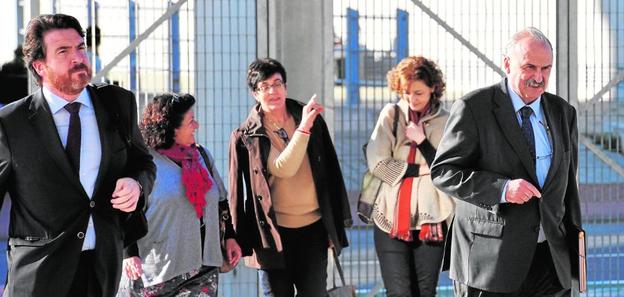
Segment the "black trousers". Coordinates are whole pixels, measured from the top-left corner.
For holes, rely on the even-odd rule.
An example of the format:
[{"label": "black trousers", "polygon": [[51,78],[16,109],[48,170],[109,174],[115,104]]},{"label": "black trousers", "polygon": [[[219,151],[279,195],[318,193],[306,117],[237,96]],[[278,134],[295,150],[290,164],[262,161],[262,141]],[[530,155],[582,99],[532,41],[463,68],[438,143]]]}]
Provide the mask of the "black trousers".
[{"label": "black trousers", "polygon": [[67,296],[70,297],[78,296],[93,297],[102,297],[102,291],[95,274],[95,258],[93,249],[81,252],[78,268],[75,275],[69,292]]},{"label": "black trousers", "polygon": [[310,225],[299,228],[291,228],[277,227],[282,240],[286,266],[284,269],[271,269],[259,271],[261,284],[264,296],[281,297],[291,297],[295,296],[295,287],[297,292],[297,297],[313,297],[326,296],[326,286],[328,255],[328,236],[322,221],[320,220]]},{"label": "black trousers", "polygon": [[456,297],[513,297],[550,296],[554,297],[565,296],[571,296],[571,289],[563,289],[558,279],[547,242],[538,243],[532,262],[527,278],[523,282],[519,290],[511,293],[499,293],[489,292],[470,287],[464,284],[454,281],[454,291]]},{"label": "black trousers", "polygon": [[386,291],[387,297],[415,297],[419,296],[424,297],[435,296],[444,249],[444,243],[428,244],[422,242],[418,240],[419,231],[411,231],[414,241],[408,242],[392,238],[388,234],[376,227],[374,233],[375,247],[380,264],[382,277]]}]

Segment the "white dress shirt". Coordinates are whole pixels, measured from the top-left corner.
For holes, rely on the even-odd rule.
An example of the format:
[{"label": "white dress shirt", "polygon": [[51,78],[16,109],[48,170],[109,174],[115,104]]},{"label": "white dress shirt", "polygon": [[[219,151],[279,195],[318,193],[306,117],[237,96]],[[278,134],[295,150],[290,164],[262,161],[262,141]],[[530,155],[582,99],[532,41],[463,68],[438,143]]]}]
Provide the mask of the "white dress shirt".
[{"label": "white dress shirt", "polygon": [[[101,159],[101,146],[95,111],[90,97],[86,89],[83,90],[75,101],[81,103],[81,107],[79,112],[81,127],[81,136],[80,159],[79,177],[81,184],[89,198],[92,199],[96,179],[98,175]],[[69,125],[70,113],[63,107],[70,102],[56,95],[44,86],[43,91],[44,96],[49,106],[63,147],[66,147]],[[88,225],[83,243],[82,250],[91,250],[95,248],[96,237],[92,217],[90,216]]]}]

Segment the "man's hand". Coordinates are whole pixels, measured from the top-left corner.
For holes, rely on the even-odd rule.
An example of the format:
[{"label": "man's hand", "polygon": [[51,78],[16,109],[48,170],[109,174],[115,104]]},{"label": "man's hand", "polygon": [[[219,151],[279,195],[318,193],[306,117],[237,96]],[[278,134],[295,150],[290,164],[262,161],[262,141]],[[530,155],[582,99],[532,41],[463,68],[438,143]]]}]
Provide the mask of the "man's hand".
[{"label": "man's hand", "polygon": [[132,280],[136,280],[139,279],[142,274],[142,266],[140,258],[136,256],[132,256],[123,260],[123,270],[128,278]]},{"label": "man's hand", "polygon": [[533,197],[541,198],[541,193],[532,184],[527,181],[523,179],[516,179],[514,180],[510,180],[507,185],[507,190],[505,196],[506,201],[510,203],[523,204],[528,201]]},{"label": "man's hand", "polygon": [[113,208],[118,209],[124,212],[131,212],[135,210],[137,205],[141,190],[138,182],[131,178],[126,177],[119,179],[116,183],[116,187],[112,195],[111,201]]}]

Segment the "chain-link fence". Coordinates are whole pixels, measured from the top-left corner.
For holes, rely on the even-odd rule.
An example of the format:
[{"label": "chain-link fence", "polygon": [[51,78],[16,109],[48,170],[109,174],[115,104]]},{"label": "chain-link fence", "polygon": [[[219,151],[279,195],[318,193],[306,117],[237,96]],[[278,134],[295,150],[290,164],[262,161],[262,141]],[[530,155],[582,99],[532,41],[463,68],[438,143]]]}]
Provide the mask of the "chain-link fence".
[{"label": "chain-link fence", "polygon": [[[504,75],[501,69],[503,48],[508,38],[516,31],[527,26],[538,27],[549,37],[555,48],[555,70],[551,74],[549,91],[563,96],[578,108],[580,140],[579,176],[584,226],[588,232],[589,290],[586,296],[624,296],[624,197],[624,161],[622,143],[624,130],[624,1],[618,0],[562,1],[420,0],[333,0],[333,13],[325,21],[333,24],[334,97],[324,99],[329,113],[334,140],[353,208],[355,204],[365,166],[361,146],[368,140],[382,106],[397,99],[386,87],[385,73],[405,56],[422,55],[435,60],[443,72],[447,85],[444,100],[445,107],[468,92],[500,81]],[[126,0],[86,1],[71,0],[29,1],[9,0],[18,3],[37,2],[42,13],[60,12],[76,16],[91,33],[88,37],[90,55],[99,78],[135,91],[141,108],[157,93],[169,91],[192,93],[198,100],[196,114],[201,126],[197,140],[213,151],[221,174],[227,173],[227,145],[230,131],[243,120],[253,102],[245,85],[245,68],[257,55],[259,45],[257,13],[260,1],[267,9],[262,18],[270,19],[278,1],[269,0],[211,1]],[[372,228],[355,221],[359,223],[349,230],[350,246],[341,257],[349,282],[356,285],[359,296],[384,296],[384,291],[373,243]],[[258,296],[259,292],[256,273],[240,265],[233,273],[222,275],[220,296]],[[452,296],[451,283],[446,273],[440,277],[438,296]],[[273,46],[272,32],[265,32],[262,42]],[[17,19],[24,15],[19,9]]]}]

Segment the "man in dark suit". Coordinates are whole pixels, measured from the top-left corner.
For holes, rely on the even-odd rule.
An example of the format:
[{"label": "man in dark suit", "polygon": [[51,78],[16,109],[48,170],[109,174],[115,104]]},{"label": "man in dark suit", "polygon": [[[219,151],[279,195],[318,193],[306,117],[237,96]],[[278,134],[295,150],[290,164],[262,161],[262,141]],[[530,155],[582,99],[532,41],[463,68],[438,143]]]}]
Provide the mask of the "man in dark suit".
[{"label": "man in dark suit", "polygon": [[569,296],[579,292],[570,288],[578,273],[577,235],[582,223],[576,178],[577,168],[577,126],[575,109],[562,98],[545,92],[553,62],[552,46],[543,33],[534,28],[526,28],[513,36],[507,47],[504,66],[507,76],[501,83],[475,91],[454,103],[446,128],[431,169],[434,185],[457,199],[456,213],[450,235],[450,254],[444,255],[450,262],[450,277],[454,280],[455,296]]},{"label": "man in dark suit", "polygon": [[139,214],[137,207],[144,204],[144,196],[150,192],[154,181],[155,167],[139,133],[136,121],[136,105],[132,92],[113,86],[90,86],[91,71],[79,22],[71,16],[58,14],[38,16],[29,22],[23,47],[27,65],[41,87],[37,92],[7,106],[0,111],[0,197],[8,191],[12,201],[9,227],[8,276],[4,296],[111,296],[115,295],[120,276],[124,238],[129,234],[123,231],[143,227],[130,225]]}]

